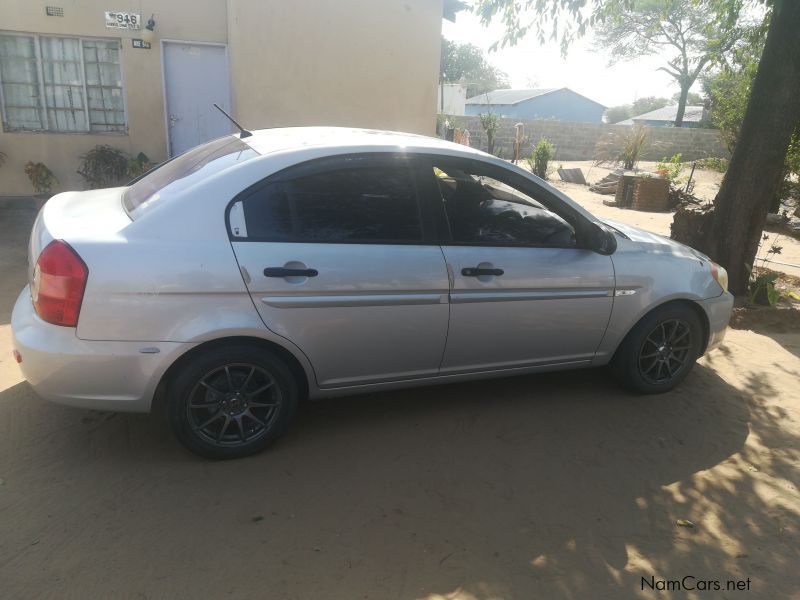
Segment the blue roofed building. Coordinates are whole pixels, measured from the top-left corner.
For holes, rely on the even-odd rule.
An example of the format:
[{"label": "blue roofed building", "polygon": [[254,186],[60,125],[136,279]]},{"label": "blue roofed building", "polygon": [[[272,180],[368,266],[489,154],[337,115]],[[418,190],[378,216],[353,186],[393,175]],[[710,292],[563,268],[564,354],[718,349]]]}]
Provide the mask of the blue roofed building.
[{"label": "blue roofed building", "polygon": [[601,104],[565,87],[564,88],[530,89],[501,89],[467,99],[465,107],[465,115],[477,115],[489,112],[505,117],[529,120],[539,119],[578,122],[601,123],[606,107]]},{"label": "blue roofed building", "polygon": [[[673,127],[677,114],[677,105],[668,106],[645,113],[620,122],[619,124],[636,125],[640,124],[650,127]],[[682,127],[687,128],[702,128],[707,121],[707,114],[703,105],[698,106],[686,106],[682,123]]]}]

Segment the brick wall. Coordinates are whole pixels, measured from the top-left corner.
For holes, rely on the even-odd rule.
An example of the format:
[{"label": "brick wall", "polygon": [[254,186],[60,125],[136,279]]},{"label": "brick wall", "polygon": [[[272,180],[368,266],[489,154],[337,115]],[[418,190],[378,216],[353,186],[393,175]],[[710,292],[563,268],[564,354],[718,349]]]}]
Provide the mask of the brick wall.
[{"label": "brick wall", "polygon": [[[554,160],[593,160],[597,141],[610,134],[626,136],[633,126],[539,120],[535,121],[523,121],[525,140],[521,153],[523,157],[531,155],[532,148],[543,135],[555,146]],[[648,129],[648,139],[642,160],[659,160],[681,152],[684,162],[707,157],[729,157],[729,151],[717,130],[709,129],[660,127]],[[503,118],[495,135],[495,155],[500,149],[504,158],[512,158],[515,135],[514,125],[520,120]],[[457,116],[454,125],[470,130],[471,146],[486,151],[486,136],[477,116]]]}]

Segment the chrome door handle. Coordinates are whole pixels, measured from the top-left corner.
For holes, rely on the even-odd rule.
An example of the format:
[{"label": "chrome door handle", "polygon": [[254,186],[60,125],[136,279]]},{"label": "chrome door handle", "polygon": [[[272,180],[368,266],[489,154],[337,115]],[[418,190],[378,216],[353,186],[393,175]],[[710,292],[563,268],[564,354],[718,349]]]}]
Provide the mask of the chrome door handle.
[{"label": "chrome door handle", "polygon": [[273,278],[294,277],[315,277],[320,273],[315,269],[288,268],[284,267],[268,267],[263,270],[264,276]]},{"label": "chrome door handle", "polygon": [[501,276],[504,274],[504,270],[497,268],[485,268],[476,267],[472,268],[462,268],[461,274],[466,277],[493,276]]},{"label": "chrome door handle", "polygon": [[174,127],[179,118],[178,116],[174,114],[170,114],[169,117],[169,123],[170,127]]}]

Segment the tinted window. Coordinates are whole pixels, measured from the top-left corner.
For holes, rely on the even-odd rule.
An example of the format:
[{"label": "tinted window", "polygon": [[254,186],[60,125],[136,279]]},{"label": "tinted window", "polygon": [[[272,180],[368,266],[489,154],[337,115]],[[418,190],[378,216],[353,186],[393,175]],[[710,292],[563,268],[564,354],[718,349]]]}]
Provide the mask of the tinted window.
[{"label": "tinted window", "polygon": [[410,171],[404,166],[346,168],[307,175],[268,184],[244,199],[243,204],[248,237],[272,241],[339,242],[413,242],[422,240],[421,222],[414,182]]},{"label": "tinted window", "polygon": [[568,222],[525,193],[498,180],[484,175],[475,174],[449,166],[434,169],[439,188],[442,196],[454,243],[523,246],[546,246],[569,247],[575,246],[575,230]]},{"label": "tinted window", "polygon": [[143,210],[165,197],[179,192],[194,184],[227,168],[255,157],[258,153],[238,138],[229,136],[215,140],[194,148],[165,163],[138,179],[125,191],[124,202],[126,209],[135,216],[136,212]]}]

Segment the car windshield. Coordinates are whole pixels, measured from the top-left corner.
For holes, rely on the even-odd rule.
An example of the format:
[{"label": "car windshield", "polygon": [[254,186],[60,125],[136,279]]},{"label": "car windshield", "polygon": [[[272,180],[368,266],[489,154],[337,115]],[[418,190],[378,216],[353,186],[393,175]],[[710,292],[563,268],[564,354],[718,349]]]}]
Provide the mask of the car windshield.
[{"label": "car windshield", "polygon": [[249,160],[259,154],[237,137],[227,136],[196,147],[176,157],[135,181],[124,193],[123,202],[126,209],[132,217],[155,204],[162,199],[175,194],[231,166]]}]

